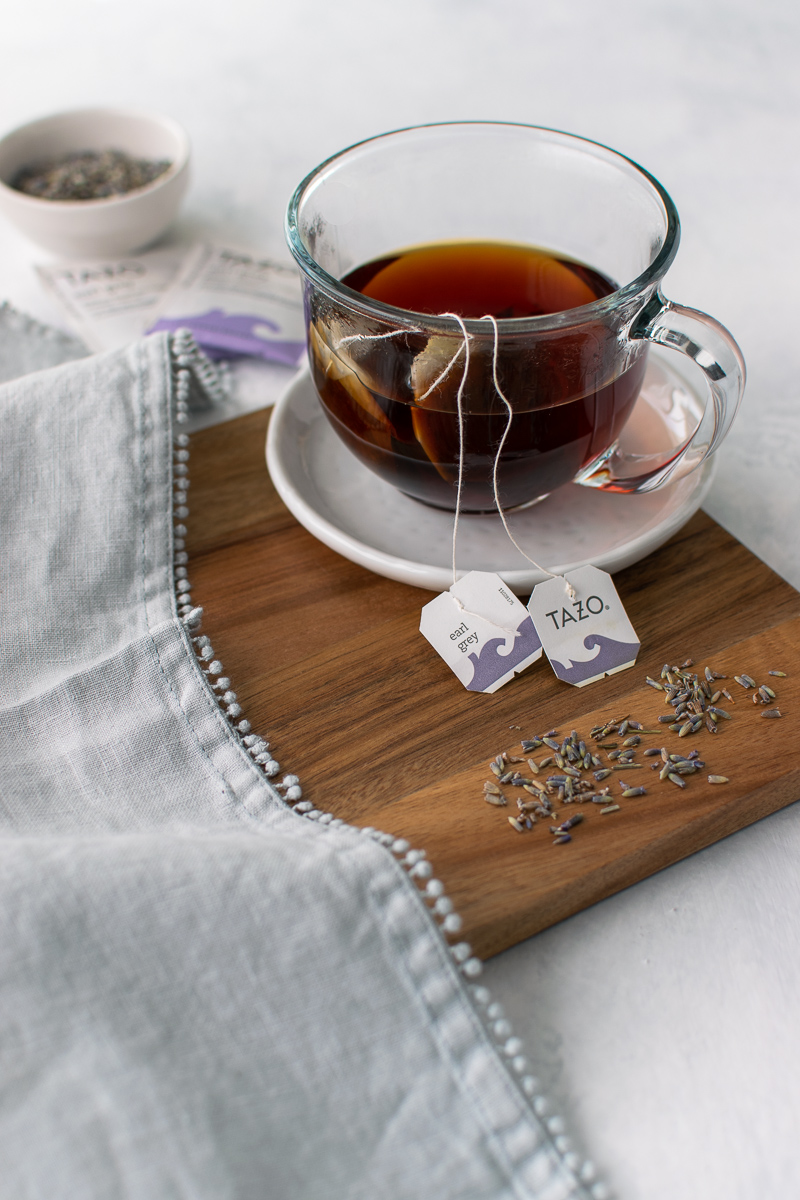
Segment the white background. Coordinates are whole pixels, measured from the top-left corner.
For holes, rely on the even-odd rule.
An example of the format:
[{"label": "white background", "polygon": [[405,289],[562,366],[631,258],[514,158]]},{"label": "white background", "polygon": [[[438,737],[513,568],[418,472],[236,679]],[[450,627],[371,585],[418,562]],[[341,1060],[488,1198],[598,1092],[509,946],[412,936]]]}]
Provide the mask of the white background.
[{"label": "white background", "polygon": [[[287,198],[298,180],[321,159],[359,138],[406,124],[463,118],[502,119],[554,126],[604,142],[638,160],[667,186],[682,216],[683,243],[664,287],[667,296],[711,312],[734,331],[751,372],[745,404],[721,454],[707,510],[795,586],[800,588],[800,470],[797,224],[800,211],[800,14],[789,1],[639,0],[492,0],[408,0],[396,5],[364,0],[258,0],[158,0],[28,0],[24,6],[6,1],[0,25],[0,126],[6,128],[56,109],[100,102],[148,107],[173,115],[188,129],[194,148],[194,180],[181,222],[184,231],[251,245],[284,258],[282,223]],[[789,809],[494,960],[486,970],[575,1137],[623,1200],[780,1200],[800,1194],[800,1085],[799,812]],[[0,228],[0,296],[41,318],[60,323],[31,270],[44,256],[4,224]],[[787,752],[800,750],[796,726],[787,722]],[[710,593],[708,619],[719,619]]]}]

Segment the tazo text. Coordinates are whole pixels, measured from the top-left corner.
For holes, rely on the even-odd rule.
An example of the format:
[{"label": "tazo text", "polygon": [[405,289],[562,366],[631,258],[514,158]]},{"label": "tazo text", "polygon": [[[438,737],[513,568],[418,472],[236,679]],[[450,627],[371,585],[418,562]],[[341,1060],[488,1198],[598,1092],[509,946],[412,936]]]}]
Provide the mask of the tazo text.
[{"label": "tazo text", "polygon": [[606,607],[602,598],[592,595],[586,601],[578,600],[573,601],[571,607],[578,613],[574,615],[566,607],[562,607],[560,616],[557,610],[548,611],[545,615],[553,620],[556,629],[563,629],[566,623],[582,621],[593,615],[597,617]]}]

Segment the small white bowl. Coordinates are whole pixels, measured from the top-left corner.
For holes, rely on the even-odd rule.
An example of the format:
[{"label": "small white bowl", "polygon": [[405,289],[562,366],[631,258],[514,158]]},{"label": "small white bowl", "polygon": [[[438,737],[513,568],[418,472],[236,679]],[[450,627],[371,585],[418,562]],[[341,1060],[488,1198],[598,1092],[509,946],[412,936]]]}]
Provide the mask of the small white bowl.
[{"label": "small white bowl", "polygon": [[[138,250],[156,239],[174,219],[188,184],[190,148],[186,133],[174,120],[160,115],[122,109],[94,108],[59,113],[22,125],[0,139],[0,211],[36,244],[61,256],[94,258],[114,256]],[[49,200],[28,195],[9,186],[22,168],[73,152],[116,149],[138,158],[171,161],[168,170],[149,185],[126,194],[93,200]]]}]

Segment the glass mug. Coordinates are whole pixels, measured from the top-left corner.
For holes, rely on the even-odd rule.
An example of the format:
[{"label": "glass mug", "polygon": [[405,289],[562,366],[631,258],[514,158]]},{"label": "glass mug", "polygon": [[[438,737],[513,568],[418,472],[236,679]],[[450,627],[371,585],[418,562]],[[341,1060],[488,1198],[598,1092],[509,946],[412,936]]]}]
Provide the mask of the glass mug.
[{"label": "glass mug", "polygon": [[[746,375],[741,352],[730,334],[710,316],[665,300],[658,288],[678,249],[679,217],[665,189],[636,163],[603,146],[569,134],[517,123],[469,122],[412,127],[363,141],[327,160],[300,182],[287,212],[287,243],[303,273],[310,370],[325,412],[337,434],[364,465],[410,496],[440,508],[455,509],[460,474],[462,512],[495,511],[495,458],[499,501],[509,510],[535,503],[567,482],[619,492],[647,492],[694,471],[725,437],[741,400]],[[530,269],[546,291],[549,279],[568,280],[579,305],[538,315],[472,314],[417,311],[380,298],[379,281],[427,257],[436,296],[436,262],[475,252],[475,244],[501,266],[533,246],[547,251]],[[684,444],[654,455],[625,455],[618,446],[619,435],[638,398],[651,341],[674,349],[693,360],[706,384],[707,400],[696,429]],[[460,264],[467,289],[475,273],[469,261]]]}]

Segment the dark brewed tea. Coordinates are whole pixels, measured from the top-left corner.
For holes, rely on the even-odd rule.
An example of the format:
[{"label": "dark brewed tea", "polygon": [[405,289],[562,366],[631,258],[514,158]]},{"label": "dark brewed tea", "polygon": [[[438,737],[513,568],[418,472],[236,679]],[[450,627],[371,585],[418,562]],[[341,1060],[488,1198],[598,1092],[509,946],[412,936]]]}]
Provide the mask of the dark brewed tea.
[{"label": "dark brewed tea", "polygon": [[[535,247],[504,243],[468,242],[421,246],[376,259],[349,272],[341,282],[370,298],[413,313],[433,315],[449,312],[477,320],[489,313],[499,320],[564,313],[566,319],[547,331],[504,328],[498,342],[498,381],[514,412],[498,469],[499,495],[505,509],[528,504],[567,482],[615,441],[635,402],[644,374],[646,353],[636,344],[622,362],[617,338],[599,316],[589,321],[583,312],[571,323],[567,313],[613,293],[616,285],[593,268]],[[315,383],[333,427],[363,462],[405,493],[438,507],[455,508],[459,455],[457,394],[464,372],[463,335],[374,327],[357,316],[321,309],[311,313],[309,341]],[[492,469],[509,413],[493,384],[494,333],[488,321],[485,334],[471,336],[469,370],[462,398],[464,461],[462,507],[466,513],[493,510]]]},{"label": "dark brewed tea", "polygon": [[580,263],[557,257],[539,248],[509,243],[439,243],[410,249],[402,253],[371,261],[344,276],[342,282],[367,296],[399,308],[432,315],[454,311],[464,318],[480,318],[489,313],[498,319],[532,317],[555,313],[590,303],[614,291],[614,285],[602,275]]}]

